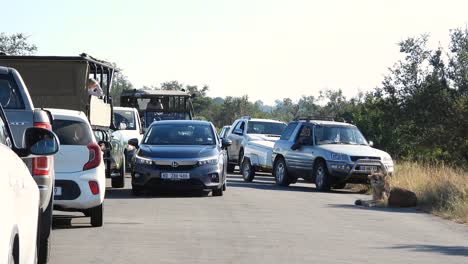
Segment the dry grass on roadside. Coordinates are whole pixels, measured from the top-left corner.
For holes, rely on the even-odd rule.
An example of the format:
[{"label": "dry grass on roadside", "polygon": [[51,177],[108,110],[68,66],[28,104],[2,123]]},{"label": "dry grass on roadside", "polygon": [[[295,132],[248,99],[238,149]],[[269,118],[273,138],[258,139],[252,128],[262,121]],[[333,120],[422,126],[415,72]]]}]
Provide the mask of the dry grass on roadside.
[{"label": "dry grass on roadside", "polygon": [[397,163],[394,175],[391,180],[392,186],[397,186],[412,190],[417,194],[418,198],[419,207],[424,210],[439,216],[457,221],[458,222],[468,223],[468,172],[459,169],[455,169],[444,165],[434,166],[423,165],[411,162]]}]

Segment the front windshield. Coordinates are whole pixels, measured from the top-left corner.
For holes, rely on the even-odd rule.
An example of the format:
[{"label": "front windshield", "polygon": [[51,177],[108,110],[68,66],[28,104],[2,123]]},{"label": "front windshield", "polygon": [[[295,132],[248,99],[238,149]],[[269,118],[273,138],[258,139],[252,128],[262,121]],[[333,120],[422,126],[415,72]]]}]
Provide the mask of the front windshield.
[{"label": "front windshield", "polygon": [[215,136],[212,127],[208,124],[156,124],[151,126],[147,134],[143,140],[143,144],[154,145],[215,145],[216,143]]},{"label": "front windshield", "polygon": [[343,144],[364,145],[369,145],[361,133],[356,127],[352,126],[315,126],[315,141],[317,145],[330,144]]},{"label": "front windshield", "polygon": [[121,130],[136,130],[136,124],[133,111],[125,110],[115,110],[114,108],[114,122],[117,128],[121,128]]},{"label": "front windshield", "polygon": [[286,127],[286,125],[282,123],[270,122],[260,122],[252,121],[248,123],[247,132],[249,134],[260,134],[277,135],[277,136],[281,135],[283,131]]}]

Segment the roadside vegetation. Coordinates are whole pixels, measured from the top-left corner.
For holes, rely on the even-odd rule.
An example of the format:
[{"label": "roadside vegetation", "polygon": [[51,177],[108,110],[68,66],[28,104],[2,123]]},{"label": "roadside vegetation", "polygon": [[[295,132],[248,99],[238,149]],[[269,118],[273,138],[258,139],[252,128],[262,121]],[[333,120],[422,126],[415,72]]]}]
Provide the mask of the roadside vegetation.
[{"label": "roadside vegetation", "polygon": [[392,184],[398,186],[412,190],[417,194],[419,202],[419,207],[423,210],[445,218],[451,219],[463,223],[468,223],[468,172],[461,169],[454,168],[443,165],[426,165],[414,162],[404,162],[397,164],[395,174],[391,181]]}]

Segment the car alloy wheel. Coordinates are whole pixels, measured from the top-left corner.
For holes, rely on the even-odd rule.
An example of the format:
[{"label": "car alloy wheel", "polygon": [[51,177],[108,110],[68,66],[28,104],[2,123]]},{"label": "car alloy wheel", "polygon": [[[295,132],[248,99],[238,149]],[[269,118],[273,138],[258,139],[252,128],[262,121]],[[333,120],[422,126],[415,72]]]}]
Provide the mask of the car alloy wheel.
[{"label": "car alloy wheel", "polygon": [[279,162],[276,169],[276,176],[275,174],[277,181],[278,182],[280,183],[283,182],[285,171],[285,167],[283,163],[281,162]]}]

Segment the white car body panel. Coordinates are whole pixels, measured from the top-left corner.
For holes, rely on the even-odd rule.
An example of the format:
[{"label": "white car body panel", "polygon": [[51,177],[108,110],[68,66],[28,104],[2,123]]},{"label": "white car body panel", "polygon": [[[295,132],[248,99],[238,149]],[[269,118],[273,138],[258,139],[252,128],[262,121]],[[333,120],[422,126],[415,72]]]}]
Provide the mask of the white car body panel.
[{"label": "white car body panel", "polygon": [[0,263],[8,263],[9,256],[12,244],[15,235],[19,236],[20,258],[20,263],[24,264],[35,263],[36,257],[36,242],[39,206],[39,190],[27,167],[21,159],[9,148],[0,143],[0,166],[3,172],[0,178],[0,198],[3,202],[3,211],[0,220]]},{"label": "white car body panel", "polygon": [[273,147],[276,141],[255,140],[257,141],[252,141],[248,142],[244,149],[244,157],[249,158],[252,166],[259,167],[268,168],[272,169],[272,155]]},{"label": "white car body panel", "polygon": [[[53,204],[59,208],[74,209],[80,210],[93,208],[103,203],[105,195],[106,180],[105,177],[105,165],[101,156],[101,163],[95,168],[87,170],[83,170],[83,166],[89,161],[89,151],[86,145],[64,145],[60,144],[60,149],[56,156],[55,162],[56,180],[74,181],[80,189],[80,195],[76,198],[72,200],[55,199]],[[88,143],[97,143],[89,123],[84,113],[70,110],[54,109],[49,109],[54,116],[54,119],[76,121],[86,123],[90,131],[92,141]],[[93,195],[90,190],[89,181],[96,181],[99,186],[99,194]]]}]

